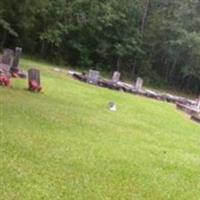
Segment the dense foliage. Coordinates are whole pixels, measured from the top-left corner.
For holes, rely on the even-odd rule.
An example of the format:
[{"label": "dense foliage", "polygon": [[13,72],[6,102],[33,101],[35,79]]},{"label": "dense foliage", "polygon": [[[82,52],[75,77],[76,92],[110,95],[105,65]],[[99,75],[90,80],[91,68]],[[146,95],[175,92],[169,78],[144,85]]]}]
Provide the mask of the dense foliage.
[{"label": "dense foliage", "polygon": [[114,70],[118,69],[133,78],[137,75],[144,77],[146,82],[160,82],[190,90],[197,93],[200,91],[200,0],[41,0],[0,0],[0,44],[1,48],[11,46],[20,45],[25,49],[24,51],[57,61],[61,60],[65,62],[85,68],[92,67],[103,70]]}]

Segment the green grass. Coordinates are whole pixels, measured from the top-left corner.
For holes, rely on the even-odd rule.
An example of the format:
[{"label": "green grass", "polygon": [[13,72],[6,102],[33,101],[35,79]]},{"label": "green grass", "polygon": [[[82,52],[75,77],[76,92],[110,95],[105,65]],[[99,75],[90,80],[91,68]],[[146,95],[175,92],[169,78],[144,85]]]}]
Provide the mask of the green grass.
[{"label": "green grass", "polygon": [[[32,200],[45,199],[56,200],[61,199],[80,200],[200,200],[200,126],[192,122],[182,113],[176,110],[174,105],[155,101],[131,95],[92,86],[76,81],[65,75],[54,72],[50,66],[25,59],[21,61],[24,69],[35,66],[41,69],[43,93],[37,94],[31,93],[26,90],[27,85],[26,80],[13,79],[11,88],[0,88],[0,125],[1,129],[0,146],[0,199],[5,200]],[[107,111],[107,103],[111,100],[117,103],[118,111],[114,113]]]}]

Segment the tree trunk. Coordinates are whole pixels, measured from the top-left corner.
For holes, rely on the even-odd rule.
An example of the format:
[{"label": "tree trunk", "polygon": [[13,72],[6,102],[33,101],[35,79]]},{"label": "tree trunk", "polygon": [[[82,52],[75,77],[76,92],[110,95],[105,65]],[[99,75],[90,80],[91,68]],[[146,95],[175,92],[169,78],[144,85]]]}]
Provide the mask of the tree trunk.
[{"label": "tree trunk", "polygon": [[136,60],[132,66],[131,75],[131,79],[135,80],[136,78],[136,64],[137,66],[136,62]]},{"label": "tree trunk", "polygon": [[150,2],[148,1],[150,0],[145,0],[144,11],[141,22],[141,26],[140,30],[142,34],[144,32],[145,24],[146,19],[149,7]]},{"label": "tree trunk", "polygon": [[8,33],[7,32],[5,29],[3,32],[2,41],[1,39],[0,49],[4,49],[3,48],[6,42]]},{"label": "tree trunk", "polygon": [[174,70],[175,70],[178,58],[179,57],[175,58],[175,59],[171,68],[171,69],[168,74],[168,82],[170,82],[171,83],[173,79]]},{"label": "tree trunk", "polygon": [[118,57],[117,62],[117,71],[120,71],[121,59],[122,58]]},{"label": "tree trunk", "polygon": [[42,56],[44,56],[44,54],[46,47],[46,45],[45,42],[46,44],[45,40],[42,40],[41,46],[41,50],[40,51]]}]

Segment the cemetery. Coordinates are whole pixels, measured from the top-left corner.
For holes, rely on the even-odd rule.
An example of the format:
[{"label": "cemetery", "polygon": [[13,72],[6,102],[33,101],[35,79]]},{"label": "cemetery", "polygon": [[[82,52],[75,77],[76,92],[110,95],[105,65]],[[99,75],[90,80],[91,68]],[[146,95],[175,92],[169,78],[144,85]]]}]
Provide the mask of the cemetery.
[{"label": "cemetery", "polygon": [[[129,84],[121,81],[120,80],[121,73],[117,71],[113,72],[111,80],[106,79],[101,77],[99,71],[93,70],[89,70],[88,73],[81,73],[73,71],[68,71],[69,75],[81,81],[98,86],[121,91],[154,99],[156,100],[163,101],[176,104],[176,108],[190,115],[192,120],[199,123],[200,121],[200,96],[196,101],[182,97],[176,96],[170,94],[164,93],[160,93],[147,89],[143,87],[144,80],[138,76],[137,80],[133,84]],[[33,68],[29,69],[27,74],[20,70],[19,63],[22,52],[22,48],[16,47],[14,52],[12,49],[4,49],[2,57],[0,61],[0,85],[5,86],[10,86],[10,79],[19,77],[20,78],[26,79],[28,73],[28,90],[34,92],[40,92],[42,88],[40,78],[40,70]],[[59,68],[55,68],[55,72],[60,72]]]},{"label": "cemetery", "polygon": [[200,0],[55,0],[0,0],[0,200],[200,200]]},{"label": "cemetery", "polygon": [[[131,199],[134,194],[142,200],[156,200],[159,194],[164,199],[181,200],[183,196],[188,196],[190,200],[196,200],[199,196],[199,147],[200,127],[195,112],[188,115],[192,115],[193,122],[181,112],[177,111],[174,105],[165,102],[179,102],[189,106],[199,107],[199,102],[176,98],[167,94],[155,101],[148,100],[147,96],[152,98],[158,94],[145,89],[145,80],[138,79],[138,83],[133,85],[120,82],[120,72],[115,72],[110,80],[100,78],[100,72],[89,70],[89,76],[69,71],[66,77],[67,71],[46,63],[21,58],[18,70],[26,75],[26,79],[16,78],[11,78],[9,86],[0,86],[0,103],[2,130],[0,143],[2,164],[0,167],[2,187],[0,189],[2,199],[86,199],[98,199],[98,194],[104,199]],[[74,77],[85,82],[74,81]],[[9,71],[8,77],[12,77]],[[38,94],[41,88],[43,92]],[[32,91],[28,93],[27,88]]]}]

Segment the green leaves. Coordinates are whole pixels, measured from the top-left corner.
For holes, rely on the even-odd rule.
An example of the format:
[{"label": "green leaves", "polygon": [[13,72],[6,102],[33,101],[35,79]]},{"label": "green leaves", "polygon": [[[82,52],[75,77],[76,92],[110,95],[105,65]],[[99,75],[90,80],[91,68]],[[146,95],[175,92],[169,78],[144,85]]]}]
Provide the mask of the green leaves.
[{"label": "green leaves", "polygon": [[[23,46],[25,51],[55,60],[59,59],[64,60],[72,65],[89,68],[96,67],[104,70],[116,70],[116,68],[128,74],[133,71],[137,75],[145,76],[155,82],[154,77],[173,85],[177,85],[182,88],[188,87],[196,92],[200,91],[200,81],[196,82],[199,86],[195,88],[191,76],[199,81],[200,59],[200,4],[198,0],[95,0],[25,0],[8,0],[1,0],[0,5],[0,34],[3,33],[0,42],[2,46],[19,45]],[[185,77],[190,77],[186,84]]]},{"label": "green leaves", "polygon": [[9,23],[3,19],[0,19],[0,26],[4,29],[2,30],[9,31],[7,32],[13,36],[18,37],[18,36],[17,32],[13,29]]}]

